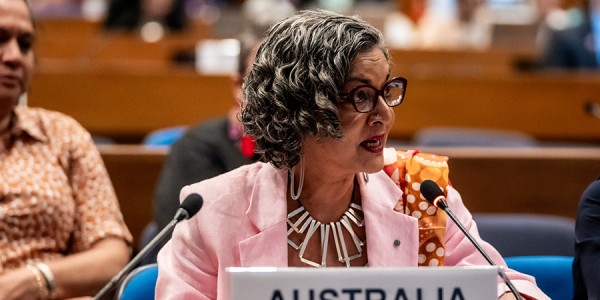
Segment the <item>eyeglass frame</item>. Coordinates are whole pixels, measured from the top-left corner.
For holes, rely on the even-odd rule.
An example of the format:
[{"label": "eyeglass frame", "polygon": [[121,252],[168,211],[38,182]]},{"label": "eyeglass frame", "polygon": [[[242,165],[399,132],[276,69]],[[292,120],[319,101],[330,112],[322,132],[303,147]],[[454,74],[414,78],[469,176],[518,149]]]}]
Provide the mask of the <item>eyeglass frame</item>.
[{"label": "eyeglass frame", "polygon": [[[394,77],[388,81],[383,85],[382,89],[378,89],[369,84],[365,84],[354,87],[349,92],[345,93],[340,93],[338,96],[345,102],[350,102],[353,106],[355,110],[360,113],[369,113],[375,110],[377,102],[380,96],[383,98],[385,103],[390,107],[394,107],[398,106],[404,102],[404,98],[406,93],[407,85],[407,79],[403,77]],[[373,104],[371,110],[362,112],[358,109],[354,100],[353,94],[358,90],[365,87],[374,90],[376,93],[376,98],[370,100]],[[397,105],[392,106],[386,101],[384,92],[387,87],[391,84],[396,81],[400,81],[403,85],[402,96],[400,101]]]}]

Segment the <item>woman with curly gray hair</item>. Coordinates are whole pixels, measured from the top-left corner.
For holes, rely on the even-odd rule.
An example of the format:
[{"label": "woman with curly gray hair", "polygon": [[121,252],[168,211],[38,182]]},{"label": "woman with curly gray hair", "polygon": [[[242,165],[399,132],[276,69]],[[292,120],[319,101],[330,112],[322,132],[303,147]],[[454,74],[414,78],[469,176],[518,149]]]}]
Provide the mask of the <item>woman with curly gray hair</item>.
[{"label": "woman with curly gray hair", "polygon": [[[447,158],[413,151],[400,151],[384,147],[394,119],[393,108],[403,102],[407,85],[407,79],[393,76],[388,52],[380,32],[357,17],[348,17],[325,11],[303,11],[275,25],[267,32],[244,84],[245,99],[240,116],[247,134],[255,139],[257,153],[261,155],[262,161],[183,188],[181,200],[194,193],[204,196],[204,207],[194,218],[177,226],[172,239],[160,252],[157,297],[161,299],[229,299],[230,282],[224,268],[240,266],[305,267],[424,266],[488,264],[452,222],[446,222],[445,214],[424,200],[419,190],[420,183],[428,178],[440,185],[453,210],[477,237],[476,228],[457,191],[449,185]],[[508,275],[523,293],[534,299],[548,299],[535,285],[531,277],[509,270]],[[481,242],[494,261],[504,264],[502,257],[488,244]],[[498,285],[498,296],[505,300],[513,297],[504,285]]]}]

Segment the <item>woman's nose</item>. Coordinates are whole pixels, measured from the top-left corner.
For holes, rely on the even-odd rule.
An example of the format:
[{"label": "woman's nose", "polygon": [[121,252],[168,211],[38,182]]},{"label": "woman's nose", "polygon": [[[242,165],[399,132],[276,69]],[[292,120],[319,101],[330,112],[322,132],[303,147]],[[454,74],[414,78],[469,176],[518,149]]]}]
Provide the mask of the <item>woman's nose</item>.
[{"label": "woman's nose", "polygon": [[378,98],[378,100],[376,104],[376,110],[380,110],[380,114],[385,114],[388,116],[389,116],[394,113],[393,108],[394,107],[390,107],[383,97],[384,96],[379,95]]},{"label": "woman's nose", "polygon": [[392,107],[391,107],[387,104],[382,96],[378,95],[377,100],[375,104],[375,107],[372,113],[376,118],[373,119],[379,121],[386,123],[390,122],[393,120],[394,112]]}]

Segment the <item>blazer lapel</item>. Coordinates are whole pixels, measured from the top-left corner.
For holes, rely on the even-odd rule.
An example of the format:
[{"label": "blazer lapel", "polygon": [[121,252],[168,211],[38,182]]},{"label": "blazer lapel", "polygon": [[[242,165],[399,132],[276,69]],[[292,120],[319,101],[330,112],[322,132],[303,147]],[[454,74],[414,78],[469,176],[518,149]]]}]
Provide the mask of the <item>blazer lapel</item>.
[{"label": "blazer lapel", "polygon": [[239,243],[240,263],[242,267],[288,267],[286,221],[275,224],[274,226],[260,232],[256,235]]},{"label": "blazer lapel", "polygon": [[402,192],[382,170],[381,172],[369,175],[369,182],[359,180],[366,230],[367,241],[368,265],[374,267],[417,266],[418,261],[418,223],[417,219],[392,210],[402,196]]},{"label": "blazer lapel", "polygon": [[282,267],[287,267],[288,263],[287,254],[287,227],[286,223],[287,211],[287,204],[285,195],[287,182],[287,170],[279,170],[266,163],[265,167],[258,172],[256,178],[253,191],[251,191],[250,204],[247,213],[248,217],[257,229],[257,234],[239,243],[240,263],[242,267],[255,267],[259,266]]}]

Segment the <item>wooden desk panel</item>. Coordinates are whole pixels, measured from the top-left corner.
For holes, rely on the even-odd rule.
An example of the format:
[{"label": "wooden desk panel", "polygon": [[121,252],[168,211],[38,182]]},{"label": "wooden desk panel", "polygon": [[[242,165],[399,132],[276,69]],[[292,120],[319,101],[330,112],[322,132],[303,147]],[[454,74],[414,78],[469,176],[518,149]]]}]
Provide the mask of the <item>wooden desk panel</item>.
[{"label": "wooden desk panel", "polygon": [[561,73],[559,74],[528,74],[516,76],[431,76],[416,78],[408,77],[408,88],[405,102],[396,109],[396,119],[391,134],[393,138],[409,138],[422,127],[434,126],[477,127],[521,131],[541,140],[556,140],[600,142],[600,120],[590,116],[584,111],[584,103],[588,101],[600,102],[600,73],[581,74],[575,73]]},{"label": "wooden desk panel", "polygon": [[[600,73],[573,73],[566,72],[544,74],[451,76],[435,75],[408,77],[408,88],[405,103],[395,109],[396,118],[390,135],[391,139],[410,139],[420,129],[431,126],[475,127],[518,131],[529,134],[538,139],[556,141],[600,142],[600,120],[590,116],[584,111],[584,104],[588,101],[600,102]],[[30,96],[30,104],[64,112],[74,117],[93,133],[111,136],[120,135],[133,135],[142,136],[155,129],[173,126],[193,124],[211,117],[225,114],[233,102],[233,98],[230,80],[225,76],[202,76],[192,70],[152,67],[146,69],[106,66],[102,67],[78,68],[47,66],[35,75]]]},{"label": "wooden desk panel", "polygon": [[587,186],[600,175],[600,148],[456,148],[430,148],[423,151],[449,156],[450,178],[453,185],[460,193],[466,206],[473,212],[500,213],[504,212],[549,214],[572,218],[576,217],[578,203],[581,195]]},{"label": "wooden desk panel", "polygon": [[390,53],[393,64],[393,71],[394,75],[416,77],[438,75],[443,74],[447,76],[505,74],[512,74],[517,72],[517,62],[525,59],[532,60],[536,54],[530,52],[520,51],[497,50],[491,49],[483,51],[471,50],[412,50],[390,49]]},{"label": "wooden desk panel", "polygon": [[197,42],[202,39],[213,38],[213,27],[199,22],[193,22],[188,29],[182,32],[168,32],[161,40],[154,42],[147,42],[142,39],[138,31],[129,32],[116,30],[108,31],[103,30],[102,23],[83,19],[42,19],[38,21],[38,29],[35,49],[37,57],[42,60],[61,60],[73,66],[83,66],[96,62],[128,65],[132,63],[145,64],[168,65],[174,52],[184,49],[193,51]]},{"label": "wooden desk panel", "polygon": [[36,21],[36,26],[37,34],[34,48],[37,58],[42,59],[48,58],[76,60],[85,55],[89,48],[90,43],[101,33],[101,24],[98,22],[72,18],[62,18],[60,19],[41,19]]},{"label": "wooden desk panel", "polygon": [[30,106],[39,106],[63,112],[75,118],[87,129],[94,134],[110,136],[128,135],[141,137],[153,130],[161,128],[184,125],[190,125],[209,118],[225,115],[233,103],[233,98],[230,78],[226,76],[202,76],[192,71],[164,71],[130,72],[106,70],[87,70],[81,71],[68,69],[50,72],[41,72],[35,75],[29,98]]},{"label": "wooden desk panel", "polygon": [[136,145],[98,145],[99,149],[116,192],[124,218],[134,238],[134,246],[137,246],[139,239],[144,228],[153,218],[152,205],[154,197],[154,192],[164,161],[168,152],[167,148],[152,148]]}]

